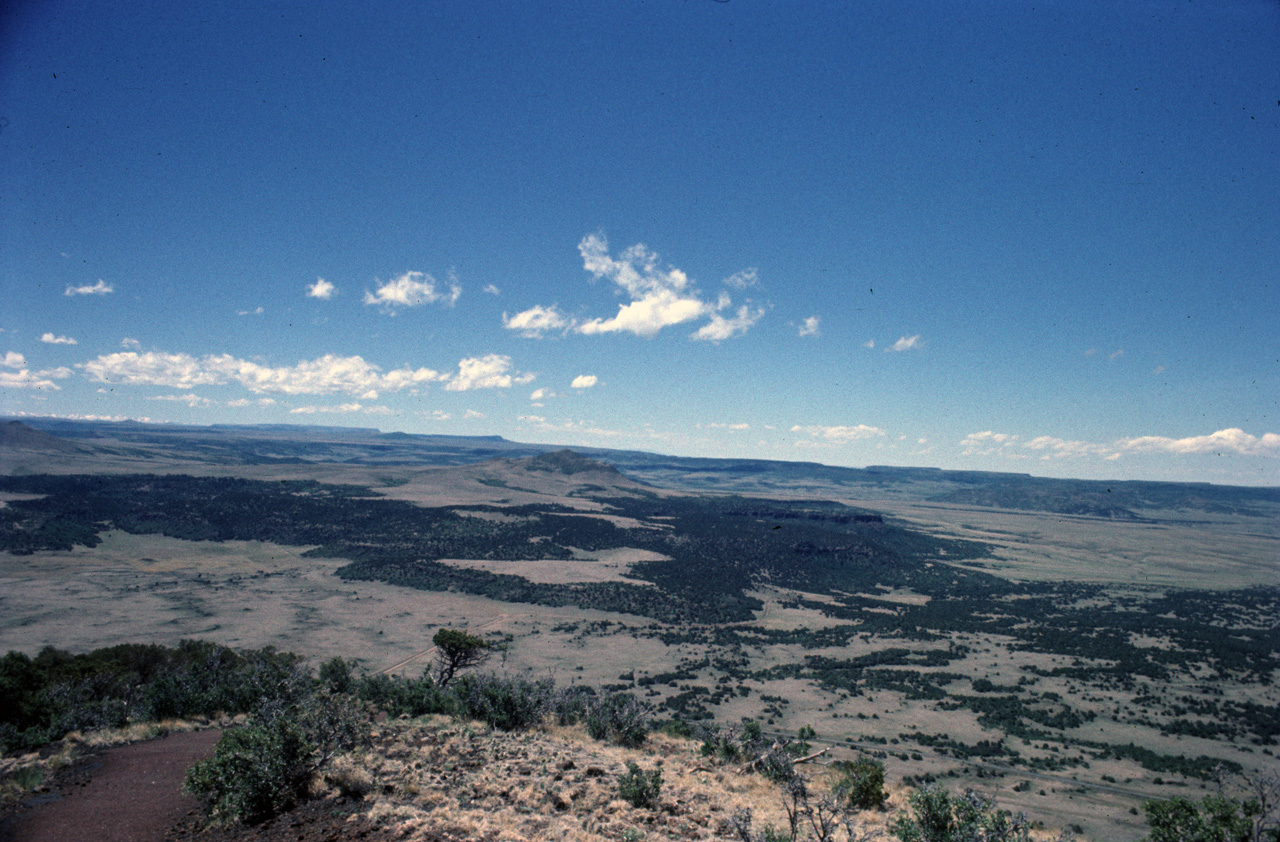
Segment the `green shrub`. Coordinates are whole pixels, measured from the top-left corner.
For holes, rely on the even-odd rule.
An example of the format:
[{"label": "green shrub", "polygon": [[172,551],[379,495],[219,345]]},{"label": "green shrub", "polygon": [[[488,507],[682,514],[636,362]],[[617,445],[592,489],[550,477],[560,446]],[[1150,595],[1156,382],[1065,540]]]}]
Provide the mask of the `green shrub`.
[{"label": "green shrub", "polygon": [[203,799],[214,821],[255,823],[292,806],[304,791],[311,777],[340,753],[368,741],[368,718],[358,701],[346,695],[316,694],[297,703],[268,699],[247,726],[225,732],[211,758],[197,763],[188,770],[183,789]]},{"label": "green shrub", "polygon": [[551,710],[553,683],[549,681],[530,682],[522,679],[485,675],[462,675],[451,689],[455,700],[456,714],[481,720],[493,727],[506,731],[522,730],[538,724]]},{"label": "green shrub", "polygon": [[1258,801],[1252,799],[1242,802],[1220,795],[1210,795],[1205,797],[1199,806],[1184,797],[1146,801],[1143,806],[1151,832],[1145,842],[1256,842],[1269,842],[1280,839],[1280,828],[1259,829],[1259,833],[1255,835],[1254,820],[1262,814]]},{"label": "green shrub", "polygon": [[583,719],[587,731],[594,739],[612,742],[621,746],[634,748],[643,744],[649,732],[651,707],[628,693],[616,693],[603,697],[593,697],[586,703]]},{"label": "green shrub", "polygon": [[796,776],[794,761],[794,755],[787,749],[776,747],[764,753],[755,761],[754,769],[765,778],[778,784],[786,784],[792,781]]},{"label": "green shrub", "polygon": [[627,761],[627,772],[619,776],[618,785],[619,796],[638,808],[656,807],[662,784],[661,768],[657,767],[648,772],[643,771],[634,761]]},{"label": "green shrub", "polygon": [[418,679],[383,675],[364,676],[356,684],[357,693],[360,698],[394,717],[403,714],[415,717],[431,714],[453,714],[456,707],[454,696],[438,687],[428,672]]},{"label": "green shrub", "polygon": [[295,802],[310,774],[311,745],[297,722],[287,717],[278,717],[271,722],[251,724],[225,733],[217,745],[213,757],[196,763],[187,772],[183,790],[204,800],[213,819],[220,822],[257,822],[289,807]]},{"label": "green shrub", "polygon": [[901,842],[970,842],[977,839],[986,842],[1031,842],[1028,826],[1024,816],[1013,817],[1006,811],[996,810],[990,798],[972,791],[966,791],[962,796],[953,796],[940,786],[930,785],[914,792],[908,799],[912,815],[899,816],[890,829]]},{"label": "green shrub", "polygon": [[888,796],[884,788],[884,765],[869,758],[861,757],[853,761],[839,762],[836,766],[842,774],[834,789],[834,796],[851,808],[862,810],[881,808]]}]

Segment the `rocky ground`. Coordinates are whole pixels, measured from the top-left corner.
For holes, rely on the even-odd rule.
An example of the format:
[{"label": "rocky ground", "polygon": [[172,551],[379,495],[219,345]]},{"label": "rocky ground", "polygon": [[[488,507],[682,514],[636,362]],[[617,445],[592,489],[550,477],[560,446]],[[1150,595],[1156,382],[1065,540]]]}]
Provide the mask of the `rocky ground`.
[{"label": "rocky ground", "polygon": [[[580,728],[547,727],[513,734],[443,717],[405,718],[377,724],[370,747],[335,761],[313,783],[312,796],[288,812],[256,825],[209,826],[200,808],[180,793],[182,771],[202,753],[211,753],[215,733],[202,731],[111,749],[89,748],[54,773],[0,827],[0,842],[83,839],[85,815],[119,819],[116,835],[92,834],[101,841],[162,839],[166,842],[330,842],[345,840],[437,842],[529,842],[553,839],[574,842],[638,842],[642,840],[740,840],[732,818],[750,809],[757,834],[768,825],[784,833],[788,828],[783,789],[761,776],[703,758],[697,742],[655,734],[637,751],[591,740]],[[905,792],[893,791],[884,810],[862,812],[828,838],[833,842],[889,839],[886,827],[905,802]],[[631,762],[644,771],[661,770],[661,791],[652,806],[637,807],[620,797],[619,780]],[[835,775],[818,762],[798,766],[815,795],[826,791]],[[125,830],[130,815],[147,819],[139,832]],[[807,826],[799,838],[814,838]]]}]

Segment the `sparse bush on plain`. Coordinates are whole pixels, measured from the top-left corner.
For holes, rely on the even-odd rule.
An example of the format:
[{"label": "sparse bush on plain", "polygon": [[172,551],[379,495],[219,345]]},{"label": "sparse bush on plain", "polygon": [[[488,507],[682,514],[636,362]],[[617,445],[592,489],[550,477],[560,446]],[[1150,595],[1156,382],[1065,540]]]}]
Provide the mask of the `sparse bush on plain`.
[{"label": "sparse bush on plain", "polygon": [[492,644],[478,637],[463,631],[441,628],[433,637],[432,643],[436,648],[437,671],[436,682],[442,688],[448,685],[461,670],[481,665],[487,661],[493,650]]}]

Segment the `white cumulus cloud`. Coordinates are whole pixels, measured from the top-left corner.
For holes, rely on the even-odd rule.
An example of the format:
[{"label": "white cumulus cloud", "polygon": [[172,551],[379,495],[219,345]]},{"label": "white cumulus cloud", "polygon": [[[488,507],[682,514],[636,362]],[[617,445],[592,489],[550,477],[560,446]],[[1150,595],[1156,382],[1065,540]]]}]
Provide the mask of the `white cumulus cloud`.
[{"label": "white cumulus cloud", "polygon": [[364,301],[365,305],[378,305],[386,312],[394,312],[397,307],[414,307],[437,302],[443,302],[449,305],[455,304],[461,294],[461,286],[455,282],[451,283],[448,292],[438,290],[436,281],[431,275],[416,271],[408,271],[400,276],[384,283],[373,292],[365,291]]},{"label": "white cumulus cloud", "polygon": [[509,356],[496,354],[489,354],[482,357],[466,358],[460,361],[458,373],[449,378],[445,388],[451,391],[463,391],[490,388],[508,388],[514,385],[528,383],[536,377],[533,373],[511,372],[512,363]]},{"label": "white cumulus cloud", "polygon": [[23,389],[46,390],[59,390],[58,386],[39,372],[33,373],[24,368],[17,371],[0,371],[0,389]]},{"label": "white cumulus cloud", "polygon": [[306,296],[321,299],[330,299],[336,290],[335,285],[318,276],[315,283],[307,286]]},{"label": "white cumulus cloud", "polygon": [[76,286],[68,285],[65,290],[64,296],[90,295],[104,295],[112,293],[114,290],[113,286],[100,279],[95,284]]},{"label": "white cumulus cloud", "polygon": [[815,315],[805,318],[799,329],[798,334],[801,337],[816,336],[820,335],[820,317]]},{"label": "white cumulus cloud", "polygon": [[596,375],[579,375],[574,378],[571,383],[571,387],[575,389],[586,389],[594,387],[598,383],[598,379]]},{"label": "white cumulus cloud", "polygon": [[890,347],[885,349],[886,352],[890,351],[901,352],[921,347],[921,339],[920,335],[914,335],[910,337],[903,336]]},{"label": "white cumulus cloud", "polygon": [[76,345],[79,343],[74,338],[60,335],[56,336],[51,332],[46,332],[41,337],[41,342],[49,344],[59,344]]},{"label": "white cumulus cloud", "polygon": [[18,352],[8,351],[0,361],[0,365],[11,368],[22,368],[26,366],[25,356]]},{"label": "white cumulus cloud", "polygon": [[[578,246],[585,270],[596,279],[609,279],[629,301],[619,305],[617,313],[608,319],[599,317],[581,321],[567,318],[554,307],[537,306],[508,317],[504,314],[504,326],[532,337],[539,337],[551,330],[572,330],[585,335],[628,333],[647,338],[652,337],[666,327],[710,317],[712,322],[693,334],[691,338],[717,341],[745,332],[763,315],[763,310],[743,306],[733,318],[719,317],[718,312],[732,303],[726,292],[714,303],[704,300],[686,274],[678,268],[661,265],[657,254],[638,244],[623,251],[615,258],[610,255],[607,242],[603,236],[593,233],[583,238]],[[728,286],[743,288],[756,283],[756,270],[747,269],[724,280]]]}]

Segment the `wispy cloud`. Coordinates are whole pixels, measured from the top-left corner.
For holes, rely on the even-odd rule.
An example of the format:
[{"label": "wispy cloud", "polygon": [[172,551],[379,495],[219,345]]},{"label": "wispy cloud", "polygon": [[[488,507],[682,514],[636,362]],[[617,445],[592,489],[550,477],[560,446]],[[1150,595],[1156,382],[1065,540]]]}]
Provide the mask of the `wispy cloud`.
[{"label": "wispy cloud", "polygon": [[820,317],[815,315],[805,318],[799,328],[798,335],[802,337],[820,336]]},{"label": "wispy cloud", "polygon": [[307,297],[327,300],[332,297],[336,289],[335,285],[318,276],[315,283],[307,286]]},{"label": "wispy cloud", "polygon": [[366,291],[364,297],[365,305],[378,305],[384,312],[393,313],[400,307],[414,307],[437,302],[453,305],[461,295],[461,286],[455,281],[451,281],[448,292],[437,290],[437,282],[431,275],[416,271],[410,271],[381,285],[373,292]]},{"label": "wispy cloud", "polygon": [[571,387],[579,390],[592,388],[598,384],[598,378],[596,375],[579,375],[574,378],[571,383]]},{"label": "wispy cloud", "polygon": [[863,343],[863,347],[870,349],[875,349],[875,343],[874,339],[869,339],[867,342]]},{"label": "wispy cloud", "polygon": [[962,455],[988,456],[993,455],[1012,458],[1028,458],[1035,455],[1044,460],[1093,457],[1113,461],[1127,455],[1146,454],[1190,455],[1221,454],[1280,457],[1280,434],[1266,433],[1260,437],[1249,434],[1238,428],[1229,428],[1206,435],[1178,438],[1159,436],[1126,437],[1107,442],[1092,442],[1042,435],[1023,441],[1017,435],[999,434],[989,431],[967,435],[961,442]]},{"label": "wispy cloud", "polygon": [[817,444],[834,445],[841,445],[854,441],[882,437],[886,435],[886,431],[880,428],[863,424],[855,426],[794,425],[790,432],[807,434],[810,440],[797,442],[797,446],[812,446]]},{"label": "wispy cloud", "polygon": [[133,338],[125,337],[120,342],[121,347],[132,348],[140,348],[141,344],[139,340]]},{"label": "wispy cloud", "polygon": [[513,372],[511,358],[505,355],[490,354],[482,357],[466,358],[460,361],[458,373],[450,377],[444,389],[452,391],[466,391],[475,389],[508,388],[514,385],[531,382],[537,375],[523,372]]},{"label": "wispy cloud", "polygon": [[503,324],[505,328],[520,331],[523,336],[530,338],[538,338],[549,332],[567,329],[573,327],[573,321],[560,313],[556,306],[546,307],[536,305],[509,318],[504,311],[503,318]]},{"label": "wispy cloud", "polygon": [[482,291],[487,294],[495,296],[501,296],[501,290],[494,284],[490,283],[485,286]]},{"label": "wispy cloud", "polygon": [[388,407],[377,405],[368,406],[357,402],[352,402],[334,406],[307,406],[297,407],[289,410],[291,414],[350,414],[357,413],[373,415],[391,415],[395,413]]},{"label": "wispy cloud", "polygon": [[247,309],[237,311],[237,315],[242,316],[260,316],[264,314],[265,310],[263,306],[259,306],[251,310]]},{"label": "wispy cloud", "polygon": [[198,386],[238,383],[254,393],[313,394],[344,393],[375,397],[379,391],[396,392],[443,380],[446,376],[432,369],[403,367],[385,372],[359,356],[343,357],[331,354],[290,366],[271,367],[225,354],[196,357],[185,353],[134,352],[130,351],[104,355],[78,366],[89,379],[102,383],[163,386],[186,389]]},{"label": "wispy cloud", "polygon": [[765,313],[764,308],[753,308],[747,305],[741,305],[733,318],[725,318],[717,313],[711,314],[710,322],[689,336],[692,340],[719,342],[743,334],[762,318]]},{"label": "wispy cloud", "polygon": [[66,336],[56,336],[51,332],[46,332],[41,337],[41,342],[49,344],[56,344],[77,345],[78,343],[76,339]]},{"label": "wispy cloud", "polygon": [[909,337],[903,336],[891,346],[885,349],[885,351],[901,352],[918,348],[922,345],[920,335],[914,335]]},{"label": "wispy cloud", "polygon": [[1159,436],[1147,436],[1122,439],[1118,442],[1124,450],[1130,452],[1159,452],[1175,454],[1207,454],[1227,451],[1245,455],[1280,456],[1280,434],[1269,433],[1256,437],[1238,428],[1229,428],[1205,435],[1177,439]]},{"label": "wispy cloud", "polygon": [[733,431],[745,431],[750,429],[749,423],[733,423],[713,422],[703,425],[708,429],[723,429]]},{"label": "wispy cloud", "polygon": [[151,400],[183,403],[192,408],[215,405],[216,401],[206,398],[198,396],[193,393],[184,393],[186,394],[151,396],[147,399]]},{"label": "wispy cloud", "polygon": [[758,284],[758,270],[753,267],[738,272],[724,279],[723,283],[728,287],[740,290],[744,290]]},{"label": "wispy cloud", "polygon": [[92,295],[104,295],[112,293],[115,290],[113,286],[100,279],[95,284],[76,286],[68,285],[65,290],[64,295],[69,296]]},{"label": "wispy cloud", "polygon": [[1112,352],[1108,355],[1108,359],[1113,361],[1118,359],[1124,356],[1126,352],[1123,348],[1119,348]]}]

